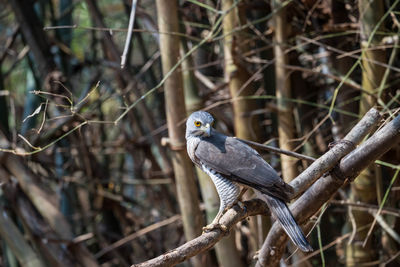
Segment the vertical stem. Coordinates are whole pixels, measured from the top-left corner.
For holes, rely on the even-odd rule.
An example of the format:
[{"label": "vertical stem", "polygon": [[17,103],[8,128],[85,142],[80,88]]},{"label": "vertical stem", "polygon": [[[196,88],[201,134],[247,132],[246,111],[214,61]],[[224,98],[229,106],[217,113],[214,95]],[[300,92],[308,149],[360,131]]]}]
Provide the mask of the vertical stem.
[{"label": "vertical stem", "polygon": [[[238,1],[232,0],[222,0],[222,11],[229,11],[223,21],[224,45],[225,79],[229,86],[229,89],[232,99],[235,136],[244,139],[257,141],[261,130],[259,122],[255,119],[256,117],[250,115],[252,110],[257,109],[257,104],[254,100],[234,99],[240,96],[254,95],[255,89],[253,82],[248,82],[250,75],[247,71],[244,64],[244,60],[241,59],[241,55],[248,51],[246,39],[244,35],[244,31],[235,31],[235,29],[245,23],[245,11],[244,6],[240,4],[232,9],[232,6]],[[257,238],[264,238],[258,231],[257,218],[251,218],[249,222],[252,235],[251,237],[250,244],[253,250],[258,250],[258,243]],[[252,193],[247,192],[245,197]],[[260,223],[265,224],[265,222]]]},{"label": "vertical stem", "polygon": [[[245,43],[245,39],[241,31],[233,33],[234,29],[243,24],[244,9],[235,6],[225,17],[223,21],[224,41],[225,76],[225,79],[229,85],[229,88],[231,96],[234,100],[233,102],[234,122],[235,135],[240,138],[250,140],[257,140],[257,136],[259,133],[259,124],[253,123],[251,116],[249,115],[250,111],[255,110],[254,101],[244,100],[238,100],[234,98],[242,96],[252,95],[255,91],[253,83],[247,83],[250,76],[240,60],[240,54],[246,52],[247,48],[244,44]],[[229,10],[235,2],[234,0],[224,0],[222,3],[222,10],[225,11]]]},{"label": "vertical stem", "polygon": [[[202,100],[199,95],[195,77],[192,68],[194,65],[192,57],[188,57],[182,64],[183,81],[185,94],[185,102],[188,113],[194,112],[202,107]],[[203,200],[205,205],[207,217],[207,222],[210,224],[217,214],[219,209],[219,197],[214,184],[208,175],[198,168],[196,166],[196,171],[200,187]],[[215,245],[215,250],[219,266],[224,266],[239,267],[243,266],[235,243],[235,234],[232,230],[228,237],[223,239]],[[186,53],[188,50],[186,40],[181,40],[182,49],[182,53]]]},{"label": "vertical stem", "polygon": [[[293,108],[290,102],[283,100],[291,97],[291,91],[290,74],[285,67],[289,62],[288,54],[285,52],[286,48],[286,44],[288,40],[288,36],[290,32],[290,24],[287,19],[286,7],[280,9],[280,11],[276,13],[273,19],[275,29],[274,34],[275,71],[276,83],[276,93],[278,109],[278,124],[279,144],[280,148],[291,151],[295,146],[289,141],[295,137],[295,125],[293,115]],[[281,158],[282,176],[287,183],[297,176],[298,172],[296,165],[296,161],[282,153]],[[280,0],[274,0],[272,1],[274,9],[280,8],[282,1]]]},{"label": "vertical stem", "polygon": [[[172,149],[171,154],[177,189],[178,199],[181,211],[185,236],[187,240],[191,240],[201,234],[201,227],[204,226],[201,212],[199,208],[199,203],[192,162],[189,159],[184,146],[185,142],[184,131],[182,122],[186,116],[182,77],[178,67],[178,70],[172,73],[165,82],[164,86],[168,132]],[[178,1],[172,1],[156,0],[159,31],[167,34],[160,34],[160,46],[163,75],[166,75],[170,70],[179,61],[179,36],[168,34],[170,32],[179,32],[178,15]],[[207,260],[206,253],[193,258],[192,262],[194,266],[205,266]]]},{"label": "vertical stem", "polygon": [[[376,98],[373,96],[379,87],[384,74],[385,68],[374,63],[375,62],[385,62],[386,55],[385,50],[375,49],[370,49],[379,44],[382,39],[378,36],[373,36],[369,45],[368,41],[371,37],[372,32],[384,14],[383,1],[375,0],[360,0],[359,3],[361,35],[361,46],[363,50],[362,57],[362,87],[364,91],[362,92],[359,113],[362,115],[371,107],[376,104]],[[380,185],[376,183],[376,178],[379,170],[372,165],[363,170],[351,186],[351,190],[350,199],[355,202],[360,202],[372,204],[376,204],[377,200],[377,191]],[[368,237],[368,229],[357,232],[352,243],[347,246],[346,251],[346,266],[357,266],[360,264],[376,260],[378,256],[376,248],[373,243],[371,237]],[[372,222],[373,218],[369,213],[353,210],[351,209],[357,229]],[[369,241],[363,244],[367,237]]]}]

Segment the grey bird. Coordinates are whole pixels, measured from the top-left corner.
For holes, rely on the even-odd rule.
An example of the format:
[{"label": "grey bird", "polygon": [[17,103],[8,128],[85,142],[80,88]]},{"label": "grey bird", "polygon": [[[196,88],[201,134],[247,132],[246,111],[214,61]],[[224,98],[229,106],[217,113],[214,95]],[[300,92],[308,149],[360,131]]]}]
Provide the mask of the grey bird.
[{"label": "grey bird", "polygon": [[210,177],[215,185],[220,199],[220,204],[219,211],[212,223],[203,228],[205,230],[211,230],[218,227],[226,231],[226,226],[220,224],[219,221],[223,214],[227,210],[237,203],[241,195],[241,188],[250,188],[254,189],[258,196],[267,203],[273,215],[281,225],[294,244],[303,251],[308,252],[313,250],[308,242],[301,229],[297,224],[293,216],[285,202],[289,201],[293,193],[293,188],[282,180],[273,168],[253,149],[246,144],[232,137],[229,137],[216,131],[212,126],[214,119],[211,114],[203,111],[196,111],[189,116],[186,123],[186,130],[187,152],[192,161]]}]

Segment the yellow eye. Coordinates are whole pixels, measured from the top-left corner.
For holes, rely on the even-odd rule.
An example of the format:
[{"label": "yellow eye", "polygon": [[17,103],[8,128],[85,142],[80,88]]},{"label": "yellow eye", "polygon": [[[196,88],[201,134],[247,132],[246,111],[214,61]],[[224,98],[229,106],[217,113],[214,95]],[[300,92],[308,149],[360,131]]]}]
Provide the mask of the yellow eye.
[{"label": "yellow eye", "polygon": [[199,121],[195,121],[194,124],[196,127],[200,127],[201,126],[201,122]]}]

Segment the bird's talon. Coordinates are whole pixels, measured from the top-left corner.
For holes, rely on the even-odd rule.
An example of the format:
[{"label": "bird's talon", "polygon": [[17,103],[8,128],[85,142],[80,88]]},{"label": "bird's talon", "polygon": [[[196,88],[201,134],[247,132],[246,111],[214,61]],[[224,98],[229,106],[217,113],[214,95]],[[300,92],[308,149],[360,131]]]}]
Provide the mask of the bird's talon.
[{"label": "bird's talon", "polygon": [[240,209],[243,209],[241,210],[245,213],[247,213],[247,208],[243,202],[239,201],[236,203],[238,205]]},{"label": "bird's talon", "polygon": [[247,208],[244,204],[242,208],[244,212],[246,215],[247,213]]},{"label": "bird's talon", "polygon": [[214,223],[210,224],[202,228],[203,234],[211,231],[215,229],[219,229],[224,232],[228,232],[228,227],[222,224],[217,223]]},{"label": "bird's talon", "polygon": [[215,227],[216,229],[215,224],[211,224],[207,225],[202,228],[202,232],[203,234],[211,231],[215,229]]},{"label": "bird's talon", "polygon": [[226,225],[220,224],[219,223],[219,227],[223,232],[227,233],[228,231],[228,227]]}]

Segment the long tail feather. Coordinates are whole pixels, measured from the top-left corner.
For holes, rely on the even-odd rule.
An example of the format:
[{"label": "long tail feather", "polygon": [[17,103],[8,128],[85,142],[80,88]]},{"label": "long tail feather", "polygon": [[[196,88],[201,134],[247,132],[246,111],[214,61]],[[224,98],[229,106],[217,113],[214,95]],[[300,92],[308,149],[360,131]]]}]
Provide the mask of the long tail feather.
[{"label": "long tail feather", "polygon": [[299,227],[286,203],[274,197],[263,194],[262,199],[266,201],[272,213],[280,223],[284,230],[295,245],[300,249],[305,252],[309,252],[313,250],[311,246],[308,242],[301,228]]}]

